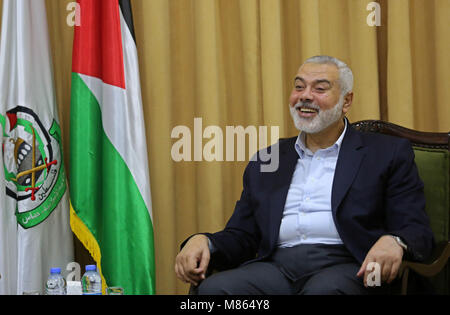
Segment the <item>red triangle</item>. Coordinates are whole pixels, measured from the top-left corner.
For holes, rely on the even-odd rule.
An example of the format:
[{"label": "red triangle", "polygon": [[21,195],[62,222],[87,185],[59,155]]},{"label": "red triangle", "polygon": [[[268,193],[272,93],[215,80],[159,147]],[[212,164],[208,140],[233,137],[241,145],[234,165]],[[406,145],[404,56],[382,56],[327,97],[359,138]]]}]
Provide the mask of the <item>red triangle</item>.
[{"label": "red triangle", "polygon": [[81,21],[80,26],[75,26],[72,71],[78,73],[99,78],[105,83],[123,88],[125,88],[125,83],[123,59],[122,41],[120,21],[120,11],[118,0],[103,0],[99,1],[85,0],[78,0],[80,11]]},{"label": "red triangle", "polygon": [[10,126],[10,130],[8,131],[12,131],[15,127],[17,123],[17,114],[15,113],[6,113],[7,116],[9,120]]}]

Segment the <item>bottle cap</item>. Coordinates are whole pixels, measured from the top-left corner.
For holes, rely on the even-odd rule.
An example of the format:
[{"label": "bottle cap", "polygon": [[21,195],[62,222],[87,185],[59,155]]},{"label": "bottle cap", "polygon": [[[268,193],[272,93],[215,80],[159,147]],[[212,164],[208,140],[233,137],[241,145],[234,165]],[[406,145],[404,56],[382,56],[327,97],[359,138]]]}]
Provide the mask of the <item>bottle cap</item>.
[{"label": "bottle cap", "polygon": [[51,274],[60,274],[61,272],[61,268],[57,267],[59,268],[51,268],[50,271]]},{"label": "bottle cap", "polygon": [[85,270],[88,271],[95,271],[96,269],[96,265],[86,265]]}]

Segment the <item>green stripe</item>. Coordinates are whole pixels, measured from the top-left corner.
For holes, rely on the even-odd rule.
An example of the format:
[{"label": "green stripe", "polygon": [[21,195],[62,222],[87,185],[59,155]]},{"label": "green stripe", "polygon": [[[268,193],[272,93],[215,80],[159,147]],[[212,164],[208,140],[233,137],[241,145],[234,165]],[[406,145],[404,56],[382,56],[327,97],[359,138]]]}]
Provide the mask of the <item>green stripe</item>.
[{"label": "green stripe", "polygon": [[[76,72],[72,76],[70,155],[70,191],[72,203],[77,214],[98,241],[102,257],[101,267],[108,286],[119,286],[124,288],[126,294],[155,294],[155,276],[153,234],[152,222],[147,208],[129,169],[108,138],[103,129],[101,111],[100,107],[95,97]],[[117,125],[124,117],[117,117]]]},{"label": "green stripe", "polygon": [[0,129],[2,130],[0,130],[3,135],[3,137],[8,137],[8,136],[5,131],[6,122],[6,118],[0,114],[0,124],[2,128]]}]

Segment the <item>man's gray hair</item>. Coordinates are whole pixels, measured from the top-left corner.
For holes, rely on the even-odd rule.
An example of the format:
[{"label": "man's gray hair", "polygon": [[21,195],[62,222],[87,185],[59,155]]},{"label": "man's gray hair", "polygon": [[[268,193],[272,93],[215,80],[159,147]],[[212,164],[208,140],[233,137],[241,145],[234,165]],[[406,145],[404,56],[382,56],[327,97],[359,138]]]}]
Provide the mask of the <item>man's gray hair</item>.
[{"label": "man's gray hair", "polygon": [[353,75],[352,71],[347,64],[337,58],[325,55],[320,55],[318,56],[310,57],[303,63],[305,64],[309,63],[324,64],[334,64],[338,68],[339,72],[339,80],[341,91],[341,95],[344,96],[348,93],[352,91],[353,87]]}]

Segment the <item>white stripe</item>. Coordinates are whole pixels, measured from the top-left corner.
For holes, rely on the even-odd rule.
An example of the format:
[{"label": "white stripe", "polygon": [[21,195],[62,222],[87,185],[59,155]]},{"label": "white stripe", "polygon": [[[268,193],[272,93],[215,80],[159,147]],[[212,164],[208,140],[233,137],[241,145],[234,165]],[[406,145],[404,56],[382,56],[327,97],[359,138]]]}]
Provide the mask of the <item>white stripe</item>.
[{"label": "white stripe", "polygon": [[136,45],[126,22],[120,9],[122,40],[124,60],[125,83],[127,94],[128,104],[137,112],[138,116],[131,121],[135,129],[139,134],[139,137],[133,138],[139,151],[138,159],[135,164],[127,164],[135,178],[138,187],[147,207],[151,219],[153,223],[149,174],[145,127],[140,82],[140,77],[137,50]]},{"label": "white stripe", "polygon": [[150,187],[145,128],[143,116],[141,94],[139,79],[139,70],[137,60],[136,46],[121,13],[122,38],[123,46],[125,77],[125,90],[116,86],[110,85],[105,83],[100,79],[80,74],[81,78],[97,99],[101,109],[103,126],[105,133],[113,145],[127,165],[135,181],[145,203],[153,223],[151,203]]}]

